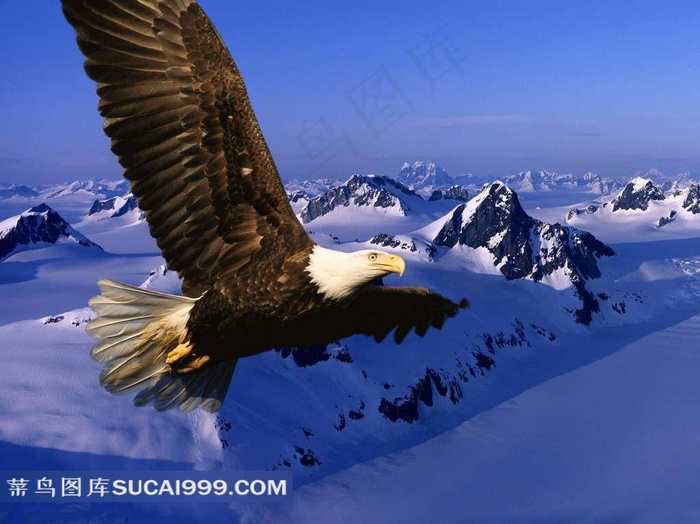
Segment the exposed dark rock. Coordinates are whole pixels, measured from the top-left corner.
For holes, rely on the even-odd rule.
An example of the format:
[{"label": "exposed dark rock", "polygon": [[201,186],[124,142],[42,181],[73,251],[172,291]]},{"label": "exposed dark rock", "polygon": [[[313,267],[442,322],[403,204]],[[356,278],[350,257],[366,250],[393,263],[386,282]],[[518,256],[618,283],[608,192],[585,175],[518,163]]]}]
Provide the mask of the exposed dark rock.
[{"label": "exposed dark rock", "polygon": [[346,426],[346,419],[343,413],[339,414],[339,420],[338,424],[335,424],[334,427],[337,431],[342,431]]},{"label": "exposed dark rock", "polygon": [[481,370],[482,376],[484,373],[484,371],[490,371],[492,367],[495,367],[495,362],[493,358],[479,351],[471,352],[475,359],[475,364],[478,369]]},{"label": "exposed dark rock", "polygon": [[353,175],[348,181],[339,186],[331,188],[323,194],[310,200],[302,210],[300,214],[303,223],[308,223],[331,212],[338,207],[352,205],[379,208],[396,208],[398,214],[406,216],[410,211],[409,205],[404,201],[404,197],[412,197],[420,199],[421,197],[411,190],[399,183],[387,177],[379,176],[371,176]]},{"label": "exposed dark rock", "polygon": [[328,361],[331,357],[331,353],[327,351],[327,346],[307,346],[309,347],[289,348],[290,347],[278,348],[277,351],[281,353],[282,358],[286,358],[291,355],[293,360],[297,366],[303,368],[312,366],[322,362]]},{"label": "exposed dark rock", "polygon": [[289,199],[291,203],[296,203],[300,201],[308,201],[312,199],[310,194],[303,190],[297,190],[287,194]]},{"label": "exposed dark rock", "polygon": [[683,208],[690,212],[694,214],[700,214],[700,186],[695,182],[691,182],[686,190],[686,196],[682,205]]},{"label": "exposed dark rock", "polygon": [[331,358],[344,363],[353,363],[352,357],[347,346],[335,343],[339,348],[334,351],[325,346],[290,347],[275,348],[285,360],[291,355],[292,359],[296,365],[302,368],[309,367],[330,360]]},{"label": "exposed dark rock", "polygon": [[535,330],[537,334],[548,339],[550,341],[554,341],[556,338],[556,334],[546,329],[536,325],[533,322],[529,325]]},{"label": "exposed dark rock", "polygon": [[299,446],[295,446],[294,458],[298,460],[301,465],[308,468],[321,465],[321,461],[316,457],[311,449],[306,449]]},{"label": "exposed dark rock", "polygon": [[660,228],[664,227],[675,220],[677,213],[675,210],[671,210],[668,217],[661,217],[657,223],[657,227]]},{"label": "exposed dark rock", "polygon": [[372,244],[377,245],[385,247],[400,248],[400,249],[415,252],[417,249],[414,242],[412,240],[410,243],[404,242],[395,238],[394,236],[383,233],[379,233],[371,238],[368,243]]},{"label": "exposed dark rock", "polygon": [[61,239],[71,239],[81,246],[102,248],[76,231],[55,211],[45,203],[43,203],[28,210],[16,217],[6,220],[5,224],[12,223],[10,227],[0,232],[0,259],[7,256],[20,246],[41,243],[54,244]]},{"label": "exposed dark rock", "polygon": [[465,202],[469,200],[469,195],[467,189],[462,186],[454,185],[444,189],[437,189],[433,191],[429,199],[430,201],[447,200],[452,200],[461,201]]},{"label": "exposed dark rock", "polygon": [[664,192],[650,180],[635,178],[627,184],[620,194],[612,201],[612,211],[625,210],[648,210],[649,202],[653,200],[665,200]]},{"label": "exposed dark rock", "polygon": [[455,209],[433,241],[435,245],[451,248],[459,244],[474,248],[486,248],[494,257],[494,263],[508,280],[526,278],[538,281],[560,269],[564,271],[575,287],[582,302],[582,311],[576,315],[577,321],[590,324],[591,313],[598,310],[595,299],[585,286],[585,280],[599,278],[601,274],[597,262],[598,258],[614,255],[614,251],[587,232],[558,224],[548,224],[535,219],[525,213],[515,192],[502,183],[496,182],[484,188],[471,202],[461,205]]},{"label": "exposed dark rock", "polygon": [[464,396],[457,378],[447,379],[431,368],[427,368],[425,373],[410,389],[410,394],[390,400],[386,398],[381,399],[378,410],[387,419],[393,422],[400,420],[410,423],[417,421],[419,417],[418,404],[422,403],[427,406],[433,406],[434,400],[434,390],[441,397],[449,396],[451,402],[455,404]]},{"label": "exposed dark rock", "polygon": [[364,412],[365,406],[365,405],[364,401],[361,401],[360,406],[355,410],[350,410],[348,413],[348,417],[352,420],[359,420],[364,418],[365,416]]},{"label": "exposed dark rock", "polygon": [[113,211],[109,214],[109,218],[122,216],[130,211],[138,208],[137,199],[133,194],[129,194],[122,197],[114,197],[104,200],[96,200],[89,211],[88,215],[92,215],[106,211]]}]

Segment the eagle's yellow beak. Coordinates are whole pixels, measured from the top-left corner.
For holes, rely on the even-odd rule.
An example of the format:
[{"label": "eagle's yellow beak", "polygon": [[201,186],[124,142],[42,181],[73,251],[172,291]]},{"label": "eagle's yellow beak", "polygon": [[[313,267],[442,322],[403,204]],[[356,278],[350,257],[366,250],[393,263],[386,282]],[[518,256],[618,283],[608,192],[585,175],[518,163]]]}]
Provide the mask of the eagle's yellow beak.
[{"label": "eagle's yellow beak", "polygon": [[385,255],[382,259],[377,261],[378,265],[384,270],[388,272],[398,273],[400,277],[402,276],[405,270],[405,263],[404,259],[399,256],[395,255]]}]

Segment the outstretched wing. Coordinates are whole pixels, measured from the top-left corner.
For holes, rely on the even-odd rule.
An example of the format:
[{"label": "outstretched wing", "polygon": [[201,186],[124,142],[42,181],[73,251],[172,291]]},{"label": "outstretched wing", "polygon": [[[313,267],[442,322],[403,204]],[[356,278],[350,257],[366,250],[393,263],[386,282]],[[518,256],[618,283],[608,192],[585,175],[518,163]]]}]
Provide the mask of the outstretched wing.
[{"label": "outstretched wing", "polygon": [[183,291],[190,296],[198,296],[214,282],[222,271],[235,272],[254,264],[257,271],[265,271],[267,265],[282,264],[286,256],[312,244],[293,213],[272,158],[251,107],[241,75],[214,26],[194,0],[62,0],[65,16],[75,29],[79,46],[86,58],[85,67],[88,76],[98,84],[99,110],[105,118],[105,132],[111,139],[111,150],[116,154],[167,264],[184,279]]},{"label": "outstretched wing", "polygon": [[401,343],[411,330],[415,329],[416,334],[422,337],[430,327],[441,329],[446,318],[454,317],[460,310],[470,307],[468,301],[464,298],[458,304],[425,288],[370,286],[361,292],[345,307],[336,315],[333,321],[344,337],[352,334],[359,333],[372,336],[377,342],[381,341],[395,328],[394,339],[397,343]]}]

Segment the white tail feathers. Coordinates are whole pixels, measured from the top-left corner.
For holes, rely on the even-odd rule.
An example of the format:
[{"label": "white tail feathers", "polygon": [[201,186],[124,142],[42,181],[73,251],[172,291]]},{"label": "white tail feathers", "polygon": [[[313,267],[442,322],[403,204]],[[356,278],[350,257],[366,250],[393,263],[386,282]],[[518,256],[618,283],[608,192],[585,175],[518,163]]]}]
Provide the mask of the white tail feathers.
[{"label": "white tail feathers", "polygon": [[98,316],[86,326],[87,333],[100,340],[93,348],[91,354],[96,361],[106,364],[100,376],[101,383],[110,393],[117,394],[138,392],[134,400],[134,405],[141,406],[152,404],[157,410],[165,410],[177,407],[185,413],[199,407],[212,413],[220,408],[227,391],[237,361],[228,361],[209,365],[189,373],[174,373],[165,361],[168,353],[186,338],[190,312],[197,300],[185,297],[165,294],[130,286],[109,280],[100,280],[98,284],[102,293],[90,300],[90,305]]}]

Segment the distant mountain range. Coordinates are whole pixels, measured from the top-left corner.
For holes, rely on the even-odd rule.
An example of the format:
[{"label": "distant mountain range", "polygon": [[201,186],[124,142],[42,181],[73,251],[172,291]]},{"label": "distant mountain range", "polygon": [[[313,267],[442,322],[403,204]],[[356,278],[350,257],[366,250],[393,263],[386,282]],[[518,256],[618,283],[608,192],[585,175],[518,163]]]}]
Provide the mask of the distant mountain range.
[{"label": "distant mountain range", "polygon": [[604,178],[592,172],[588,172],[580,176],[569,174],[560,174],[555,172],[543,171],[524,171],[514,175],[505,177],[503,181],[517,191],[530,193],[542,191],[547,192],[558,190],[576,189],[599,193],[608,193],[615,191],[621,187],[620,182],[608,178]]},{"label": "distant mountain range", "polygon": [[[580,175],[566,174],[543,170],[527,170],[511,175],[502,176],[498,178],[519,193],[571,189],[586,190],[603,194],[617,191],[625,185],[619,180],[589,172]],[[404,162],[394,177],[389,177],[413,192],[429,199],[437,189],[443,192],[452,187],[462,187],[474,192],[478,191],[484,184],[496,180],[491,177],[468,174],[452,176],[438,164],[419,160],[412,163]],[[48,199],[59,198],[78,193],[91,193],[101,200],[129,194],[129,181],[123,180],[90,179],[65,183],[36,185],[20,184],[0,185],[0,199],[17,197],[26,198],[34,198],[38,196]],[[285,183],[285,188],[293,204],[304,201],[294,210],[298,212],[309,201],[344,183],[341,179],[322,178],[302,180],[295,179]],[[685,172],[674,176],[668,175],[653,167],[647,170],[636,173],[635,177],[649,179],[663,186],[665,191],[673,182],[686,183],[697,178],[693,173]]]},{"label": "distant mountain range", "polygon": [[396,179],[397,181],[410,189],[425,195],[430,195],[436,190],[446,188],[458,184],[443,168],[433,163],[417,161],[412,164],[404,163]]},{"label": "distant mountain range", "polygon": [[700,214],[700,187],[696,181],[675,181],[661,185],[656,183],[651,179],[638,176],[629,181],[618,193],[608,200],[602,202],[589,204],[586,208],[572,208],[567,215],[567,221],[581,223],[584,227],[590,216],[600,217],[606,215],[608,220],[614,220],[614,216],[622,215],[634,217],[638,220],[645,220],[650,223],[655,222],[658,228],[665,227],[678,220],[695,220],[695,216]]},{"label": "distant mountain range", "polygon": [[41,197],[45,199],[53,199],[60,198],[80,193],[83,194],[90,194],[103,199],[123,195],[129,191],[129,184],[127,180],[123,179],[116,180],[96,179],[89,180],[55,184],[31,186],[23,184],[0,185],[0,199],[17,198],[32,198]]}]

